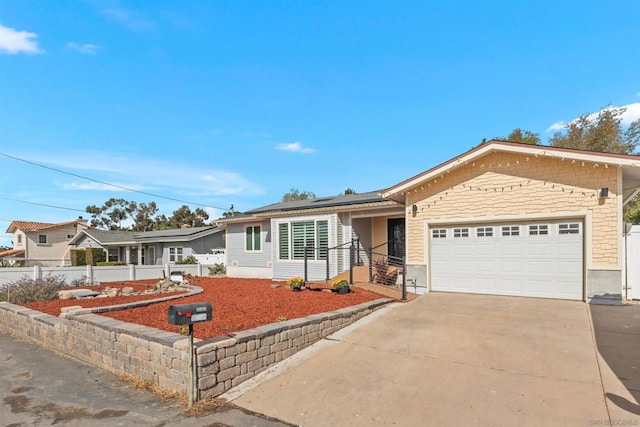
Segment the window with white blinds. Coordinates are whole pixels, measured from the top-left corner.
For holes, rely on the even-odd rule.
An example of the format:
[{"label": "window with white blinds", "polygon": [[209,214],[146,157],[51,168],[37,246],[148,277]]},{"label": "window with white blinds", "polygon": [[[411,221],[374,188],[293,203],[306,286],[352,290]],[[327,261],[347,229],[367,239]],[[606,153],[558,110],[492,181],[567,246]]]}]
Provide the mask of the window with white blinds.
[{"label": "window with white blinds", "polygon": [[284,223],[280,223],[278,227],[279,233],[278,239],[279,247],[278,249],[279,259],[284,260],[303,260],[305,247],[309,248],[307,254],[308,259],[317,260],[326,260],[329,240],[328,220],[321,220],[315,221],[311,220],[309,221],[300,221]]}]

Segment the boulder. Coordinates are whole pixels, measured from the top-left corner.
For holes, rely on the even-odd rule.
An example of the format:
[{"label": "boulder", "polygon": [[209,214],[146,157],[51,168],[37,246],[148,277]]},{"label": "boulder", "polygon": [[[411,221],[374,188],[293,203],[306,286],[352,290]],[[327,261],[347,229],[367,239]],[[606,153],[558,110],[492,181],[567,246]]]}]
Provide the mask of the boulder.
[{"label": "boulder", "polygon": [[134,293],[134,288],[129,286],[122,288],[122,294],[125,295],[130,295]]},{"label": "boulder", "polygon": [[110,288],[105,290],[105,295],[109,297],[115,297],[119,296],[121,292],[120,289],[116,288]]},{"label": "boulder", "polygon": [[61,300],[66,300],[73,299],[74,297],[72,293],[70,291],[66,290],[63,290],[58,292],[58,298]]}]

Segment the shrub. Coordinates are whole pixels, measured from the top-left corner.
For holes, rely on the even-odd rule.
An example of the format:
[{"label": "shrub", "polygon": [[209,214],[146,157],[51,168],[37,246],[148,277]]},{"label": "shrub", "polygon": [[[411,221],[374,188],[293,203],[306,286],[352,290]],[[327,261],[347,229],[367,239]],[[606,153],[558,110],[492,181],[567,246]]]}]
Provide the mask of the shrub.
[{"label": "shrub", "polygon": [[76,287],[93,286],[97,284],[95,281],[90,280],[88,276],[84,275],[79,279],[73,279],[69,285],[71,287]]},{"label": "shrub", "polygon": [[32,302],[53,300],[58,298],[58,292],[66,286],[63,275],[49,275],[42,279],[30,279],[26,276],[19,279],[0,286],[0,301],[6,301],[10,303],[21,305]]},{"label": "shrub", "polygon": [[195,256],[191,255],[181,260],[179,260],[174,263],[176,264],[198,264],[198,262]]},{"label": "shrub", "polygon": [[332,283],[332,287],[337,290],[344,288],[348,288],[349,286],[349,282],[345,279],[337,279]]},{"label": "shrub", "polygon": [[128,265],[124,262],[118,262],[111,261],[107,262],[98,262],[97,261],[96,266],[121,266]]},{"label": "shrub", "polygon": [[225,275],[226,273],[226,268],[224,264],[222,263],[218,263],[213,266],[214,267],[209,267],[209,275],[212,276],[221,275]]}]

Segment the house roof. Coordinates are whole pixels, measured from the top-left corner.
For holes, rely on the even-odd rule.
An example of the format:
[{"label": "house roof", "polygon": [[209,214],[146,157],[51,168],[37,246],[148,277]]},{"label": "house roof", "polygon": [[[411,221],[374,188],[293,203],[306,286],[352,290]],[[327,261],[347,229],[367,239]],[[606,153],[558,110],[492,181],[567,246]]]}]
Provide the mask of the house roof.
[{"label": "house roof", "polygon": [[63,222],[59,223],[45,223],[41,222],[21,221],[12,221],[8,228],[7,227],[6,233],[13,233],[18,230],[25,231],[38,231],[70,225],[74,225],[79,222],[86,223],[82,220],[74,220],[72,221]]},{"label": "house roof", "polygon": [[89,236],[98,242],[101,246],[118,245],[134,245],[142,242],[147,243],[173,241],[190,241],[204,236],[222,231],[222,229],[214,226],[207,226],[203,227],[194,227],[182,229],[171,229],[145,232],[112,230],[107,230],[87,229],[80,232],[69,241],[69,245],[75,245],[85,236]]},{"label": "house roof", "polygon": [[370,208],[394,207],[398,205],[396,202],[381,198],[378,191],[374,191],[365,193],[341,195],[302,200],[298,200],[275,203],[247,211],[241,214],[237,214],[231,217],[218,220],[223,223],[230,222],[241,222],[258,217],[267,217],[283,215],[290,215],[294,213],[329,212],[334,212],[340,210],[352,210]]},{"label": "house roof", "polygon": [[493,140],[476,147],[460,155],[391,187],[381,192],[381,197],[404,202],[404,196],[407,191],[415,187],[449,172],[454,169],[464,166],[490,153],[503,152],[536,156],[541,156],[586,162],[601,165],[621,167],[623,172],[623,192],[624,204],[640,191],[640,156],[614,153],[609,153],[527,144],[497,140]]},{"label": "house roof", "polygon": [[191,241],[205,236],[223,231],[223,229],[216,226],[204,226],[202,227],[192,227],[176,229],[159,230],[155,231],[143,232],[136,234],[133,238],[138,242],[176,241]]},{"label": "house roof", "polygon": [[90,229],[84,229],[74,236],[69,242],[70,245],[75,245],[87,236],[95,240],[102,246],[116,244],[135,244],[134,236],[139,232],[126,231],[122,231]]},{"label": "house roof", "polygon": [[25,252],[23,249],[9,249],[11,250],[7,250],[0,252],[0,258],[13,257],[23,256]]}]

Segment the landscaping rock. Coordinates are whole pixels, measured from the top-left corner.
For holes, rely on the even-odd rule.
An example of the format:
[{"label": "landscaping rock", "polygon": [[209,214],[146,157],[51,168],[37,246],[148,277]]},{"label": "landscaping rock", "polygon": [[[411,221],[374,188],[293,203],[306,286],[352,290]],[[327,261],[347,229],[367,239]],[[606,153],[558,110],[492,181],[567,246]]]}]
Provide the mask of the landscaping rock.
[{"label": "landscaping rock", "polygon": [[66,300],[75,298],[74,297],[73,295],[70,291],[64,290],[58,292],[58,298],[62,300]]},{"label": "landscaping rock", "polygon": [[134,293],[134,288],[129,286],[122,288],[122,295],[130,295]]},{"label": "landscaping rock", "polygon": [[120,290],[117,288],[107,288],[102,292],[105,292],[105,295],[109,297],[116,297],[120,295]]}]

